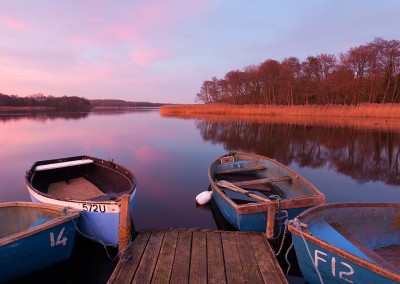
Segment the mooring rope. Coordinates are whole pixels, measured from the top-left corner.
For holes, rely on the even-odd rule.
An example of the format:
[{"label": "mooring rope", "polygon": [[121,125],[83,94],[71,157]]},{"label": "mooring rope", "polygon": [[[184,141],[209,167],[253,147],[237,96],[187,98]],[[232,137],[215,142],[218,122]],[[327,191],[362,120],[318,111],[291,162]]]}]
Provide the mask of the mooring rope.
[{"label": "mooring rope", "polygon": [[290,221],[296,228],[299,231],[303,241],[306,247],[307,252],[309,257],[310,257],[312,263],[317,273],[321,284],[323,284],[324,283],[322,279],[321,275],[315,262],[313,258],[312,257],[310,250],[304,236],[300,224],[301,226],[301,222],[296,218]]},{"label": "mooring rope", "polygon": [[[126,261],[130,259],[132,257],[130,256],[125,257],[124,254],[126,251],[130,246],[132,242],[131,235],[129,237],[128,243],[125,247],[125,248],[118,252],[115,257],[111,257],[108,250],[107,246],[111,246],[111,244],[106,244],[99,238],[97,236],[95,232],[90,223],[83,212],[79,212],[80,214],[88,225],[94,236],[95,237],[92,237],[82,232],[79,228],[75,219],[72,219],[73,222],[75,227],[76,231],[84,237],[96,242],[102,245],[106,253],[106,255],[109,260],[114,262],[119,257],[120,257],[122,261]],[[63,208],[64,215],[65,214],[67,214],[67,210],[71,208]]]}]

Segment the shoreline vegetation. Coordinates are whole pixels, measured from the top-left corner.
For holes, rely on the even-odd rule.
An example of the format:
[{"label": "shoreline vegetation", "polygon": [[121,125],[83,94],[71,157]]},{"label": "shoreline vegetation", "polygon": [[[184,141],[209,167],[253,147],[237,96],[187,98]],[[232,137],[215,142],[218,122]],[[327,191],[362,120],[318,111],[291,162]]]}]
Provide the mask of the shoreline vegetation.
[{"label": "shoreline vegetation", "polygon": [[242,105],[244,106],[221,104],[201,104],[197,105],[171,105],[160,107],[160,114],[165,117],[172,117],[188,119],[204,119],[212,121],[228,121],[237,120],[264,123],[280,123],[302,125],[337,126],[338,127],[356,127],[372,129],[381,128],[395,130],[400,132],[400,104],[371,104],[349,105],[296,105],[292,106],[276,105]]}]

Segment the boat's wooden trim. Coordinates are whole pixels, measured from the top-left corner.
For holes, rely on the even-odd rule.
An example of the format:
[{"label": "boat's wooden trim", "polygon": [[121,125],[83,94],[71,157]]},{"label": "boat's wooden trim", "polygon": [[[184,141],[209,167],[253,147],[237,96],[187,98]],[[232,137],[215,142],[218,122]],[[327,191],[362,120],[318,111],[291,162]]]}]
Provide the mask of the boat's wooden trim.
[{"label": "boat's wooden trim", "polygon": [[239,172],[250,171],[259,170],[263,170],[267,168],[265,165],[257,165],[259,166],[255,166],[242,168],[229,169],[223,170],[217,170],[213,173],[218,174],[235,173]]},{"label": "boat's wooden trim", "polygon": [[53,169],[63,168],[68,167],[80,165],[95,163],[94,162],[92,159],[81,159],[83,160],[78,160],[63,162],[48,164],[43,165],[39,165],[35,167],[35,171],[43,171]]},{"label": "boat's wooden trim", "polygon": [[[336,247],[311,235],[305,231],[300,232],[300,231],[293,223],[289,223],[288,229],[291,233],[296,235],[315,245],[327,250],[356,264],[364,267],[371,271],[381,275],[395,281],[400,283],[400,275],[382,267],[358,257],[346,251]],[[306,215],[313,214],[317,212],[322,211],[328,208],[355,207],[399,207],[399,203],[336,203],[332,203],[321,206],[314,207],[310,209],[305,211],[297,216],[296,220],[297,218],[301,223],[301,219]],[[398,271],[397,269],[394,271]]]},{"label": "boat's wooden trim", "polygon": [[268,178],[262,179],[258,179],[246,181],[238,182],[233,182],[231,183],[237,186],[244,186],[260,184],[265,184],[277,182],[286,181],[292,181],[292,178],[289,176],[281,176],[283,177]]}]

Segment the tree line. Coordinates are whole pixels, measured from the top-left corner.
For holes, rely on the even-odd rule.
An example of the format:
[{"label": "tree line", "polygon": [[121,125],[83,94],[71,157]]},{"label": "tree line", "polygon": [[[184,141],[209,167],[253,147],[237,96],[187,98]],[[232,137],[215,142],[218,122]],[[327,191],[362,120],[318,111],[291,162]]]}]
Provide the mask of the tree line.
[{"label": "tree line", "polygon": [[11,95],[11,96],[0,93],[0,106],[13,107],[46,107],[54,109],[58,111],[89,111],[92,107],[90,101],[86,99],[75,96],[67,96],[59,97],[49,96],[45,96],[42,94],[37,94],[25,97],[20,97],[15,95]]},{"label": "tree line", "polygon": [[257,65],[251,65],[239,70],[230,71],[222,78],[213,77],[209,80],[204,81],[195,97],[195,102],[206,103],[224,103],[236,105],[252,104],[271,105],[304,105],[315,104],[319,105],[334,104],[347,104],[354,105],[364,103],[400,103],[400,40],[385,40],[381,38],[375,38],[372,42],[352,48],[346,52],[337,56],[330,54],[321,54],[314,56],[309,56],[302,61],[295,57],[289,57],[279,61],[272,59],[268,59]]},{"label": "tree line", "polygon": [[88,99],[75,96],[65,96],[61,97],[45,96],[42,94],[36,94],[25,97],[21,97],[14,95],[11,96],[0,93],[0,106],[11,107],[46,107],[54,109],[58,111],[90,111],[94,107],[159,107],[166,104],[159,103],[141,102],[132,102],[115,99],[100,99],[88,100]]}]

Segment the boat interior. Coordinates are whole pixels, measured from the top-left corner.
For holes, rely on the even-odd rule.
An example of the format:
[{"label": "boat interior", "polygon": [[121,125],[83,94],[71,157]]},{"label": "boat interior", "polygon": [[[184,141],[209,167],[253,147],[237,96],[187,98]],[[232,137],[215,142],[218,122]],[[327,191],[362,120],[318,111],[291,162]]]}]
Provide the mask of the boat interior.
[{"label": "boat interior", "polygon": [[[297,179],[292,179],[291,174],[283,168],[266,159],[257,159],[251,158],[241,155],[230,156],[222,157],[219,162],[214,165],[214,180],[217,181],[225,180],[251,193],[267,199],[285,199],[308,196],[311,196],[315,194],[311,189],[302,182]],[[223,190],[226,195],[239,205],[256,202],[260,202],[253,198],[239,193],[228,190]]]},{"label": "boat interior", "polygon": [[121,172],[110,167],[95,163],[85,164],[38,171],[33,172],[29,179],[32,186],[37,190],[59,199],[71,199],[80,200],[103,201],[114,200],[126,193],[131,193],[134,185],[130,179]]},{"label": "boat interior", "polygon": [[[400,210],[396,212],[382,208],[369,210],[373,210],[374,214],[365,213],[366,207],[358,210],[346,210],[338,216],[333,213],[325,212],[323,216],[320,215],[317,220],[313,220],[307,228],[312,235],[337,247],[353,254],[363,259],[374,263],[385,268],[396,272],[400,270]],[[360,218],[352,218],[352,216],[365,216]],[[365,222],[360,222],[360,220],[369,220]]]},{"label": "boat interior", "polygon": [[43,209],[34,208],[18,206],[9,206],[5,207],[0,207],[0,239],[25,231],[56,218],[60,216],[63,212],[58,213],[54,211]]}]

